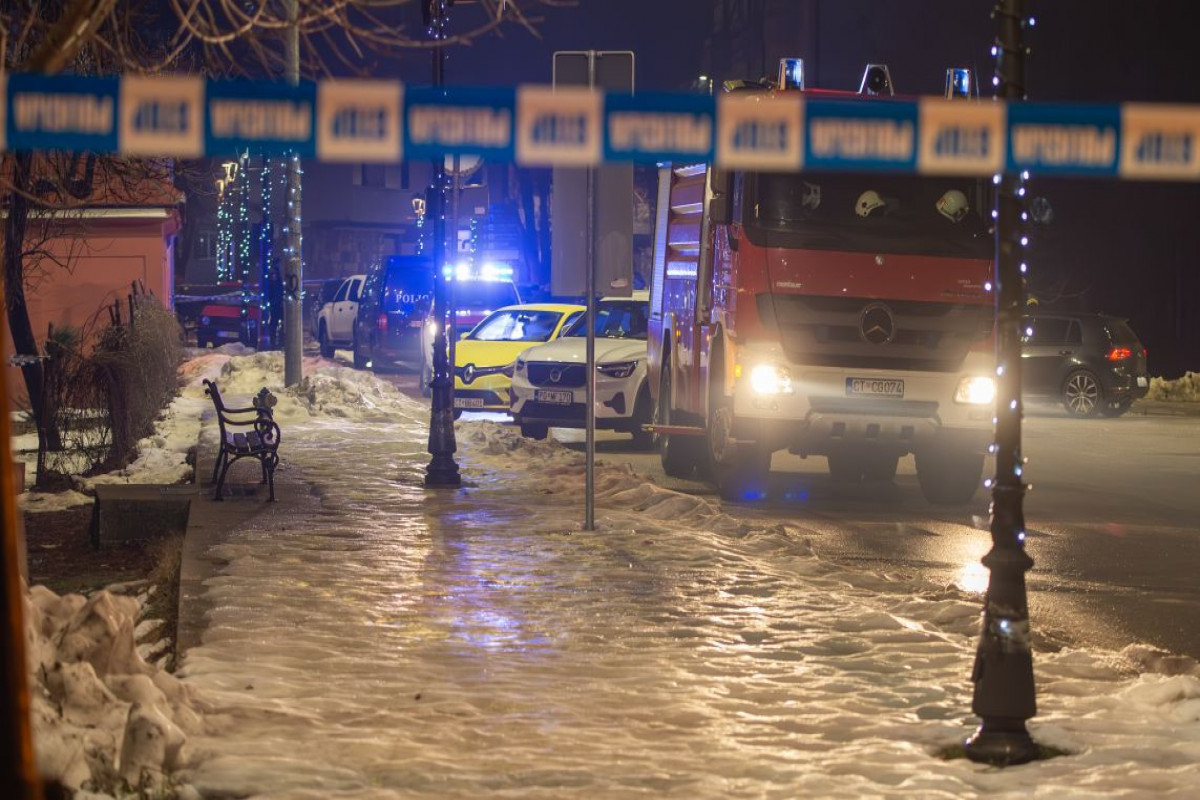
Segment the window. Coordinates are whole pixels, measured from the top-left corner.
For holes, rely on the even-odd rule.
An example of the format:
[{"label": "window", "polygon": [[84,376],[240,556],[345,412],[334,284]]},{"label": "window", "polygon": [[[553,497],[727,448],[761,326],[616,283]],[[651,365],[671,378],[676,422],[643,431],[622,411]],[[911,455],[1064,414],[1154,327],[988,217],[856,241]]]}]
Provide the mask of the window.
[{"label": "window", "polygon": [[1025,322],[1022,338],[1024,342],[1030,345],[1053,345],[1062,344],[1067,341],[1068,330],[1072,323],[1072,320],[1052,318],[1027,318]]}]

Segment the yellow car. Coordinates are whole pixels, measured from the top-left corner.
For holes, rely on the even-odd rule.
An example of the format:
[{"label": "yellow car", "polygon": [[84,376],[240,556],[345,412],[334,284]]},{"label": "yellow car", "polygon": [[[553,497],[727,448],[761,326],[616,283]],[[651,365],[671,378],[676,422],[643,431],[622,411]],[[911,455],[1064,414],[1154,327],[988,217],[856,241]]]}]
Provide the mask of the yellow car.
[{"label": "yellow car", "polygon": [[454,407],[456,417],[462,410],[508,412],[512,364],[518,354],[531,346],[556,339],[567,326],[587,310],[583,305],[548,303],[510,305],[491,313],[455,344],[454,393]]}]

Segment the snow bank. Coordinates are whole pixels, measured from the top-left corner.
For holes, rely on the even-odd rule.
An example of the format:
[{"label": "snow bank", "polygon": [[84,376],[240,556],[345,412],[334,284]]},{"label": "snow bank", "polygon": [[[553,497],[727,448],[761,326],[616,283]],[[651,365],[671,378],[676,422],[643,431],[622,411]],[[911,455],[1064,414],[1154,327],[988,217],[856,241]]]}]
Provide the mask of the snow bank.
[{"label": "snow bank", "polygon": [[74,594],[59,596],[41,585],[27,590],[24,606],[27,653],[30,677],[31,715],[39,770],[45,779],[56,780],[71,790],[115,791],[119,788],[160,789],[169,775],[187,765],[187,737],[203,731],[201,707],[192,689],[164,671],[144,661],[134,639],[142,600],[102,590],[89,598]]},{"label": "snow bank", "polygon": [[1180,402],[1200,402],[1200,373],[1188,371],[1180,379],[1168,380],[1158,377],[1151,378],[1147,399],[1157,401]]}]

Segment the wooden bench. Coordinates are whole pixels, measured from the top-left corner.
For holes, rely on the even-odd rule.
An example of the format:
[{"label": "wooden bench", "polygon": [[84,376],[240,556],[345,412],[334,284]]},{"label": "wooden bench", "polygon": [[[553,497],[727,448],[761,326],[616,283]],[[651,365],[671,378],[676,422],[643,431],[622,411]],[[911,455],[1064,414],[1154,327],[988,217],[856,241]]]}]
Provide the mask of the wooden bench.
[{"label": "wooden bench", "polygon": [[281,438],[281,430],[273,418],[274,396],[264,387],[254,399],[252,407],[232,408],[225,406],[215,381],[204,379],[205,391],[212,399],[219,427],[219,438],[218,451],[212,479],[216,485],[214,500],[222,500],[223,485],[230,466],[239,459],[253,458],[261,462],[262,482],[269,485],[269,500],[275,501],[273,475],[279,460],[277,451]]}]

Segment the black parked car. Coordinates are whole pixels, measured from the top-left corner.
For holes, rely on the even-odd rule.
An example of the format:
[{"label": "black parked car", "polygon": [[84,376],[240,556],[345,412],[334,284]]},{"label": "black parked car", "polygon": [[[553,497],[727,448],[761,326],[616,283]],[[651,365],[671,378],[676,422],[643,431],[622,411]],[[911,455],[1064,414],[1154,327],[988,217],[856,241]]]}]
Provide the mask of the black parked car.
[{"label": "black parked car", "polygon": [[1125,319],[1099,314],[1039,312],[1025,317],[1022,323],[1022,380],[1024,397],[1061,401],[1069,414],[1079,417],[1104,416],[1115,417],[1125,413],[1135,400],[1146,395],[1149,385],[1146,350]]},{"label": "black parked car", "polygon": [[418,370],[422,363],[423,329],[430,312],[433,290],[433,269],[431,260],[421,256],[391,256],[370,266],[359,297],[352,343],[354,366],[360,370],[369,366],[376,371],[386,371],[404,365]]}]

